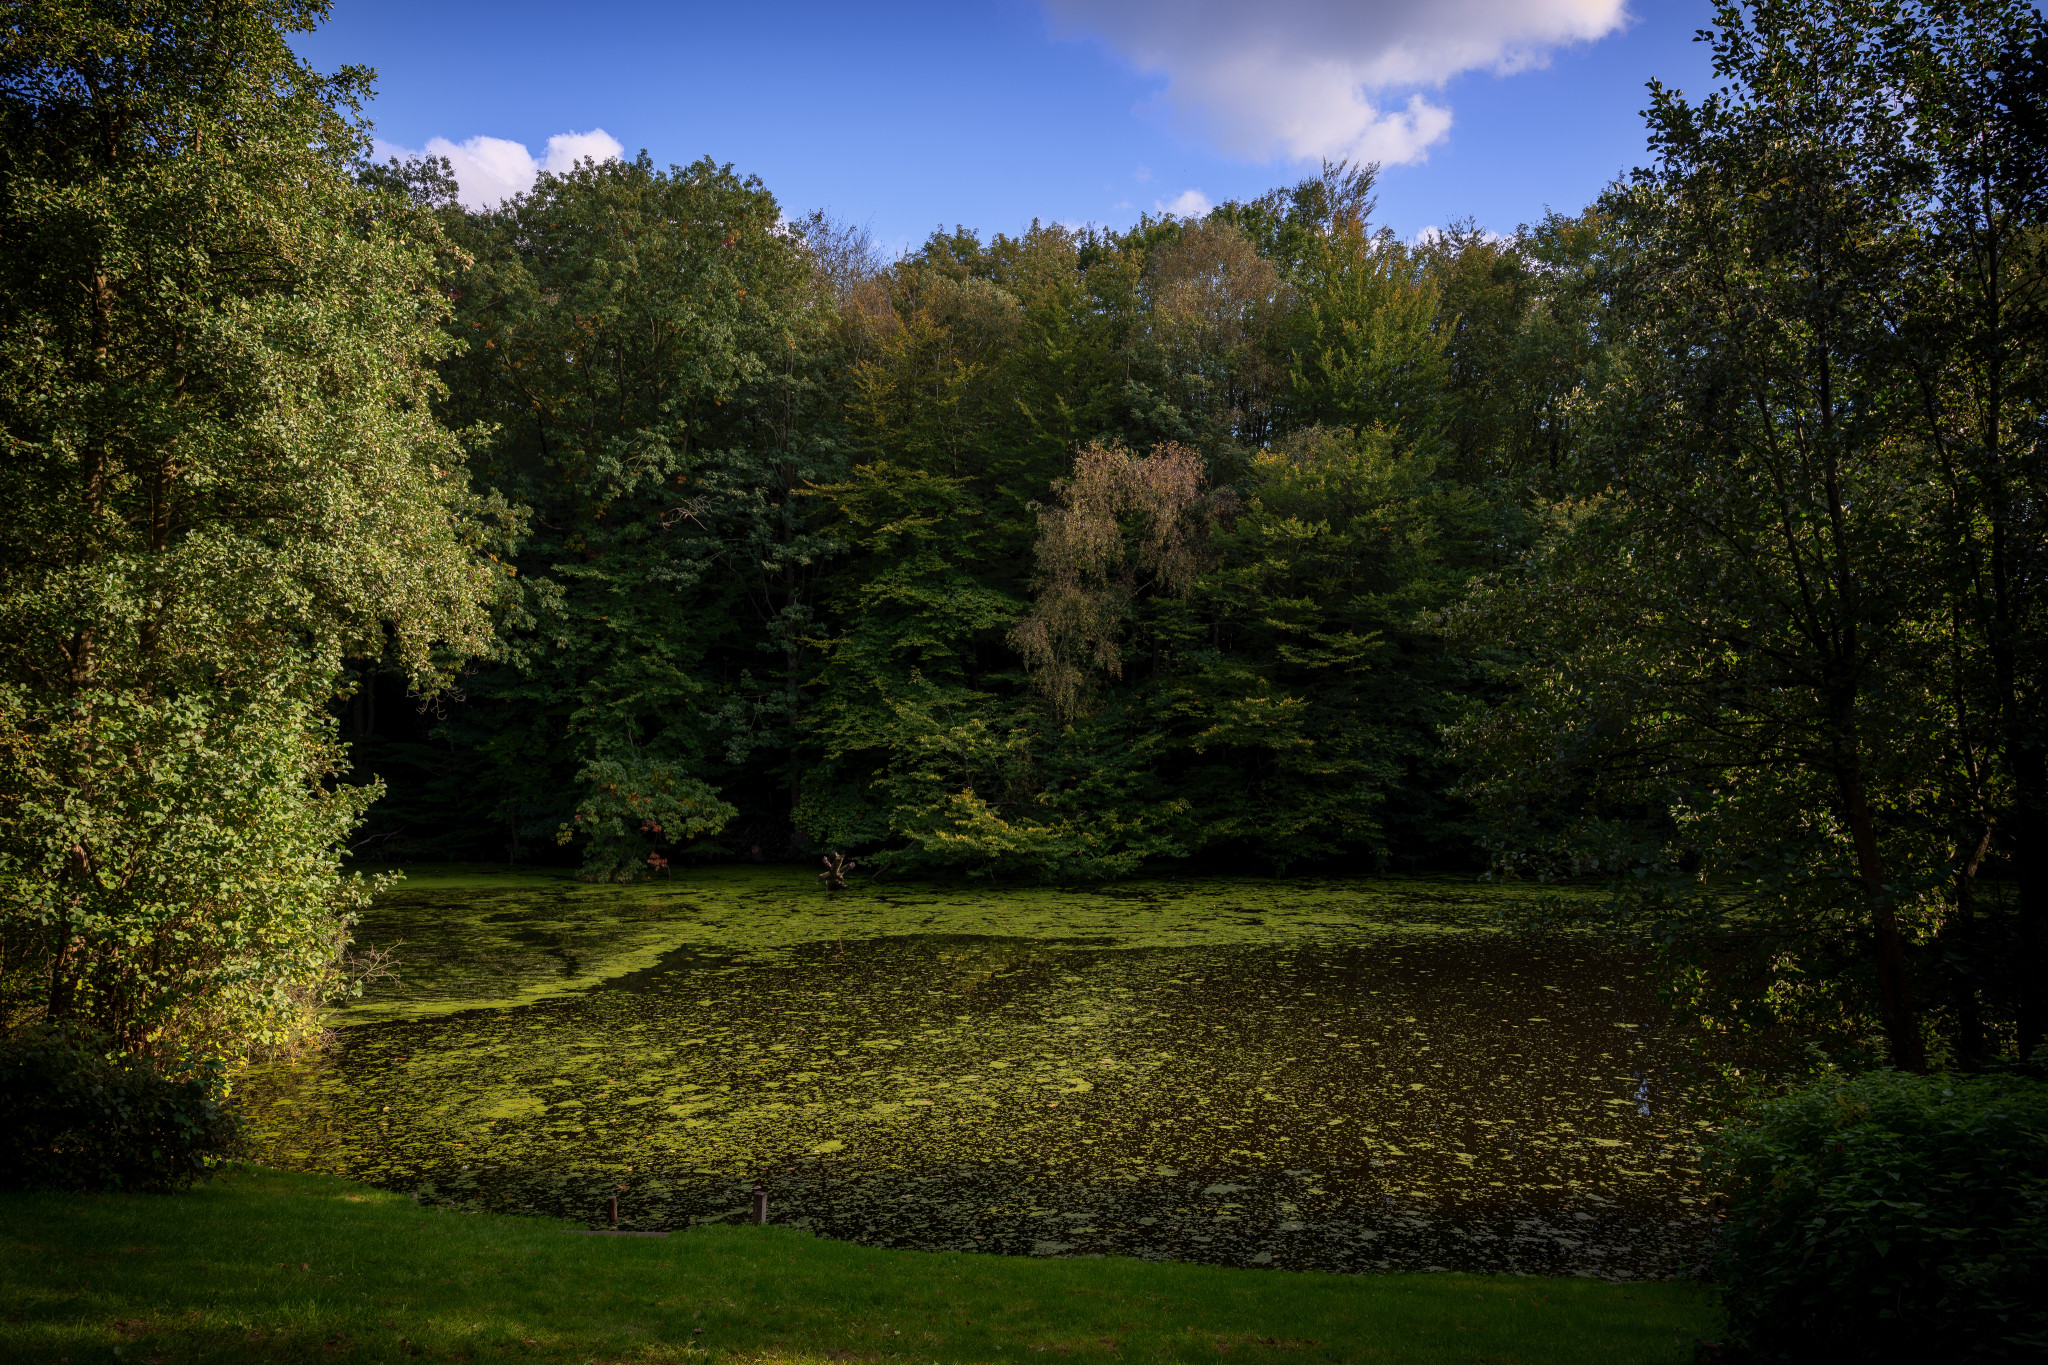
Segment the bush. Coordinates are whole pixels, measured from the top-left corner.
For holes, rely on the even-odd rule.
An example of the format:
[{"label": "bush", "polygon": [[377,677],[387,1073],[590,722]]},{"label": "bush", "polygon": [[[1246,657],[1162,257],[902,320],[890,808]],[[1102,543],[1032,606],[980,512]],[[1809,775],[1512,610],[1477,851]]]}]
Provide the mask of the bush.
[{"label": "bush", "polygon": [[2014,1077],[1913,1076],[1888,1072],[1821,1084],[1768,1103],[1722,1134],[1713,1157],[1731,1198],[1720,1268],[1732,1334],[1758,1361],[1819,1359],[1989,1361],[2040,1357],[2048,1347],[2048,1086]]},{"label": "bush", "polygon": [[190,1183],[205,1173],[211,1161],[239,1152],[240,1128],[224,1102],[224,1080],[218,1066],[197,1065],[169,1075],[141,1059],[108,1057],[74,1034],[48,1027],[20,1029],[0,1042],[0,1187],[16,1189],[171,1190]]}]

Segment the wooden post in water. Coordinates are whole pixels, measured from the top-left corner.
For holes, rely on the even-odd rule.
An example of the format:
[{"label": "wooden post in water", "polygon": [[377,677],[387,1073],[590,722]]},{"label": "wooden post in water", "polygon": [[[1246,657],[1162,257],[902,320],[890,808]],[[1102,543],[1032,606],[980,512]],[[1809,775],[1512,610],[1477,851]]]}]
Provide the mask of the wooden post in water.
[{"label": "wooden post in water", "polygon": [[768,1198],[765,1189],[758,1185],[753,1190],[753,1201],[752,1222],[756,1225],[765,1225],[767,1221],[767,1214]]}]

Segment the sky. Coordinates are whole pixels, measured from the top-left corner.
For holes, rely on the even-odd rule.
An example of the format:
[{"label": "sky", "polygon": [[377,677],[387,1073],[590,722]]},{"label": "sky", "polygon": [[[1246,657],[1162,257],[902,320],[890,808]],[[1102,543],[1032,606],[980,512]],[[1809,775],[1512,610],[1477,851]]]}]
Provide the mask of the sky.
[{"label": "sky", "polygon": [[1650,77],[1698,95],[1710,85],[1706,50],[1692,38],[1712,13],[1706,0],[991,0],[978,4],[662,3],[586,0],[578,6],[461,0],[335,0],[330,22],[294,44],[318,68],[363,64],[380,73],[371,114],[382,150],[449,154],[470,203],[492,202],[578,157],[649,153],[659,165],[710,158],[762,179],[791,217],[816,209],[868,228],[886,249],[905,250],[941,227],[1015,233],[1037,220],[1126,226],[1141,213],[1191,213],[1313,174],[1324,157],[1381,162],[1378,221],[1406,238],[1463,218],[1503,234],[1551,209],[1574,212],[1645,157],[1641,111]]}]

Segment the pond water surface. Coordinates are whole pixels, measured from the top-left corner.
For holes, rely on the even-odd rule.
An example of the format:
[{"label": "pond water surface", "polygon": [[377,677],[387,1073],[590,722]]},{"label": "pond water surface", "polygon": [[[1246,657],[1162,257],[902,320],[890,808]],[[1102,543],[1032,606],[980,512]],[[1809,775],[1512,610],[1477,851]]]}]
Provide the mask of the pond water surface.
[{"label": "pond water surface", "polygon": [[667,885],[604,888],[537,874],[417,875],[381,901],[357,937],[397,947],[402,977],[344,1013],[337,1044],[305,1063],[255,1072],[244,1085],[266,1160],[417,1192],[427,1201],[596,1222],[616,1192],[624,1228],[650,1231],[746,1217],[755,1183],[769,1191],[773,1220],[864,1244],[1046,1255],[1110,1254],[1324,1270],[1440,1269],[1660,1277],[1693,1272],[1706,1253],[1695,1140],[1712,1119],[1629,956],[1588,937],[1532,938],[1500,931],[1494,912],[1514,892],[1447,878],[1334,881],[1172,880],[1087,891],[862,887],[830,899],[799,872],[744,868],[695,873]]}]

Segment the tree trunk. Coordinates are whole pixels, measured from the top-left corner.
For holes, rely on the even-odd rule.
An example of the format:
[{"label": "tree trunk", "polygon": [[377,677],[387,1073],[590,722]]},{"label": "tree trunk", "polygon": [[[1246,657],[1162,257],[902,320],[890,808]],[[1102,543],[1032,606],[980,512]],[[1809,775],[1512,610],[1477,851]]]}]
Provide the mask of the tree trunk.
[{"label": "tree trunk", "polygon": [[[60,912],[57,928],[57,942],[51,965],[49,992],[45,1013],[51,1021],[66,1021],[76,1013],[78,973],[73,960],[76,949],[76,937],[68,907]],[[89,857],[83,845],[74,845],[70,852],[65,870],[65,881],[80,882],[92,874]]]},{"label": "tree trunk", "polygon": [[65,916],[58,921],[56,950],[51,964],[49,992],[45,1015],[51,1022],[60,1022],[70,1018],[75,1002],[75,990],[70,961],[73,937],[69,917]]},{"label": "tree trunk", "polygon": [[2018,1037],[2020,1058],[2026,1061],[2048,1038],[2048,753],[2039,740],[2031,737],[2012,755],[2016,789],[2010,842],[2018,881],[2019,945],[2017,968],[2018,992]]},{"label": "tree trunk", "polygon": [[1958,1060],[1966,1071],[1981,1068],[1986,1055],[1979,995],[1982,966],[1979,950],[1974,888],[1975,880],[1990,844],[1991,830],[1987,827],[1973,850],[1964,852],[1956,871],[1956,914],[1944,934],[1951,960],[1951,974],[1956,1018]]},{"label": "tree trunk", "polygon": [[788,786],[789,818],[790,823],[789,849],[792,854],[800,853],[805,843],[805,835],[798,822],[800,801],[801,773],[792,752],[790,763]]},{"label": "tree trunk", "polygon": [[788,814],[790,825],[788,849],[791,855],[801,854],[806,841],[798,820],[801,797],[801,770],[797,756],[798,736],[798,717],[802,702],[798,679],[801,656],[797,649],[786,651],[787,711],[789,734]]},{"label": "tree trunk", "polygon": [[1918,1073],[1926,1070],[1924,1047],[1911,994],[1901,936],[1893,902],[1884,885],[1882,865],[1865,791],[1858,775],[1843,777],[1848,816],[1857,857],[1858,876],[1873,931],[1878,980],[1879,1012],[1887,1039],[1892,1065],[1900,1070]]}]

